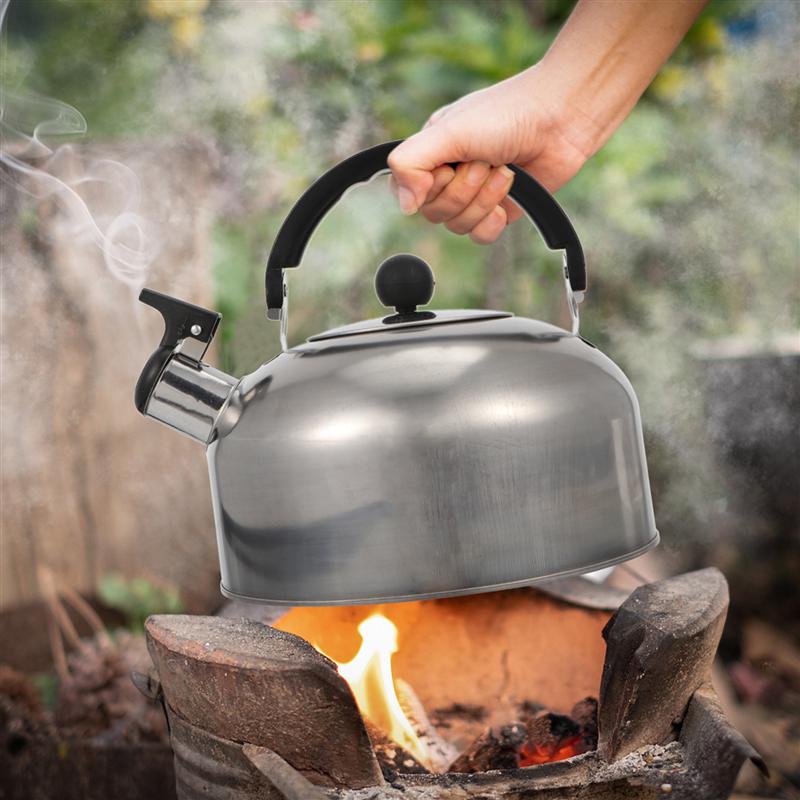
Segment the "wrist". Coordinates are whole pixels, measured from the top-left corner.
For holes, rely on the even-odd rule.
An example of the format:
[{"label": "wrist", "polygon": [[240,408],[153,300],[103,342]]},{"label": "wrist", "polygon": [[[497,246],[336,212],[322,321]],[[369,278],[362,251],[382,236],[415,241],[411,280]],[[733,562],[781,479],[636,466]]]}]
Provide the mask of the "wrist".
[{"label": "wrist", "polygon": [[521,74],[527,86],[527,96],[534,101],[538,113],[545,111],[549,134],[555,134],[568,141],[588,159],[600,149],[613,132],[612,122],[613,116],[608,108],[597,108],[597,97],[586,91],[585,81],[546,57]]}]

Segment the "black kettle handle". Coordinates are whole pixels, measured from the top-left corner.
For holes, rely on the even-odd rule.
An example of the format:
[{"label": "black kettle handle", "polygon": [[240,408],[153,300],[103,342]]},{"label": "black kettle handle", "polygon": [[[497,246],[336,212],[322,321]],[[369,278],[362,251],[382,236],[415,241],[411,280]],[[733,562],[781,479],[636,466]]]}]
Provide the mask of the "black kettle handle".
[{"label": "black kettle handle", "polygon": [[[266,297],[269,316],[278,319],[284,292],[282,270],[299,266],[306,246],[315,229],[327,213],[351,186],[367,181],[377,174],[388,170],[387,157],[402,140],[396,140],[368,148],[344,160],[319,177],[301,196],[283,222],[268,256],[266,274]],[[523,210],[536,226],[549,249],[565,250],[565,264],[570,285],[574,293],[586,290],[586,273],[583,249],[569,218],[551,194],[529,174],[516,165],[508,165],[515,175],[509,195]]]}]

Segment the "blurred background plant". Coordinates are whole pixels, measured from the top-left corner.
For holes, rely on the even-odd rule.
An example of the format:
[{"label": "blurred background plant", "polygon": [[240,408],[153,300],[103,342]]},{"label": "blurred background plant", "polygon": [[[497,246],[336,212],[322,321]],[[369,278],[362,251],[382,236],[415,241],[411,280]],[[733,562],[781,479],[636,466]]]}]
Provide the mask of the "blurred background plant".
[{"label": "blurred background plant", "polygon": [[119,612],[123,615],[125,627],[129,630],[141,633],[144,629],[144,623],[148,616],[159,613],[179,614],[185,611],[178,592],[174,587],[162,585],[142,577],[129,579],[117,574],[107,574],[102,579],[98,588],[98,597],[108,608]]},{"label": "blurred background plant", "polygon": [[[271,3],[203,0],[43,0],[10,5],[5,82],[63,99],[83,111],[92,140],[200,137],[212,143],[222,162],[222,177],[213,197],[197,198],[215,215],[210,247],[217,306],[226,317],[221,336],[223,367],[237,373],[251,370],[278,350],[276,330],[263,320],[262,261],[278,225],[298,193],[326,167],[362,146],[413,133],[438,106],[527,67],[542,55],[573,4],[567,0],[441,3],[412,0]],[[582,322],[585,334],[625,367],[640,396],[649,442],[657,513],[667,546],[709,533],[708,516],[727,502],[704,430],[702,382],[692,348],[699,340],[742,334],[763,342],[796,330],[800,321],[798,266],[798,67],[795,49],[799,8],[793,3],[714,0],[614,138],[560,194],[586,245],[592,286]],[[562,319],[558,258],[545,254],[530,226],[520,223],[496,246],[483,249],[416,219],[402,219],[384,187],[367,187],[351,194],[321,226],[301,271],[292,275],[292,340],[356,318],[381,314],[371,289],[371,270],[386,254],[403,248],[422,253],[437,271],[437,306],[495,306],[550,319]]]},{"label": "blurred background plant", "polygon": [[[362,146],[413,133],[438,106],[527,67],[542,55],[573,4],[567,0],[514,0],[452,3],[405,0],[273,3],[202,0],[42,0],[12,3],[7,24],[5,83],[66,100],[86,115],[90,142],[198,137],[211,142],[223,165],[218,187],[198,203],[214,206],[210,251],[217,306],[225,316],[221,339],[223,367],[235,373],[247,372],[278,351],[276,329],[263,320],[262,261],[278,225],[298,193],[326,167]],[[559,195],[586,243],[591,282],[582,331],[625,367],[639,393],[649,441],[657,514],[667,547],[709,534],[708,515],[726,504],[726,492],[704,430],[702,383],[693,348],[699,340],[742,334],[766,345],[775,335],[795,332],[800,322],[798,266],[798,65],[795,47],[799,13],[796,3],[713,0],[617,135]],[[531,226],[515,225],[498,245],[483,249],[416,219],[403,219],[383,186],[354,191],[322,224],[301,271],[292,275],[292,340],[356,318],[381,314],[371,289],[371,270],[388,252],[404,249],[422,253],[437,271],[437,306],[499,307],[556,320],[563,318],[558,258],[544,253]]]},{"label": "blurred background plant", "polygon": [[[256,3],[197,0],[41,1],[11,4],[8,32],[13,78],[44,94],[67,100],[86,115],[90,138],[200,136],[210,139],[222,155],[225,177],[216,204],[211,249],[218,307],[226,317],[222,332],[224,367],[241,374],[277,352],[276,331],[263,320],[261,290],[263,256],[280,221],[302,188],[332,162],[372,142],[411,134],[433,110],[465,93],[508,76],[538,60],[573,5],[566,0],[442,3],[421,1]],[[699,378],[691,355],[696,340],[742,333],[762,340],[797,329],[800,315],[798,265],[798,69],[792,50],[798,10],[794,3],[712,2],[621,130],[560,195],[586,243],[592,285],[584,316],[584,334],[625,366],[639,393],[650,440],[658,516],[663,530],[702,533],[708,513],[725,499],[704,438]],[[383,255],[402,248],[421,252],[436,266],[438,306],[494,306],[557,320],[561,302],[557,258],[545,256],[531,229],[520,223],[497,247],[482,249],[422,222],[402,219],[384,190],[372,187],[355,192],[324,222],[301,272],[292,275],[292,336],[295,341],[325,327],[380,313],[371,289],[370,272]]]},{"label": "blurred background plant", "polygon": [[[157,239],[194,241],[197,271],[211,271],[214,306],[224,314],[217,360],[232,374],[247,373],[279,351],[278,332],[264,315],[263,264],[272,238],[292,203],[314,178],[338,160],[376,142],[410,135],[441,105],[521,70],[539,59],[573,6],[571,0],[295,0],[278,3],[234,0],[14,0],[3,30],[3,89],[58,98],[82,111],[89,129],[83,145],[135,156],[159,175],[144,186],[170,212],[154,222]],[[800,161],[797,134],[800,124],[800,4],[786,0],[713,0],[613,139],[559,195],[586,247],[591,287],[583,310],[582,333],[624,367],[638,393],[645,425],[656,513],[666,553],[682,568],[716,562],[732,580],[734,622],[767,606],[771,617],[798,637],[800,544],[796,518],[780,524],[766,520],[754,485],[772,480],[763,470],[752,479],[733,479],[727,451],[709,423],[709,353],[737,347],[750,353],[798,351],[800,319]],[[405,250],[425,256],[437,274],[436,307],[493,307],[565,323],[559,256],[546,252],[532,226],[520,221],[494,247],[482,248],[416,218],[403,218],[382,179],[349,194],[319,228],[301,269],[291,275],[291,341],[355,319],[382,315],[370,285],[374,268],[388,253]],[[108,559],[87,554],[89,586],[137,628],[150,611],[179,611],[178,593],[148,579],[102,574]],[[42,257],[40,206],[22,201],[12,223]],[[187,279],[165,253],[148,281],[160,290],[183,296]],[[769,405],[786,387],[763,380],[764,392],[749,402],[753,413],[777,419],[782,411]],[[188,531],[168,518],[156,532],[157,545],[171,537],[211,541],[211,531]],[[184,474],[171,483],[159,478],[163,505],[173,510],[189,488]],[[103,469],[88,493],[98,502],[125,504],[125,481],[99,491]],[[138,546],[147,567],[164,558],[161,546]],[[180,185],[191,186],[189,212],[176,201]],[[98,463],[112,448],[98,427]],[[725,643],[726,658],[740,658],[737,642]],[[158,525],[157,505],[142,524]],[[186,570],[209,562],[205,550]],[[188,505],[208,502],[197,493]]]}]

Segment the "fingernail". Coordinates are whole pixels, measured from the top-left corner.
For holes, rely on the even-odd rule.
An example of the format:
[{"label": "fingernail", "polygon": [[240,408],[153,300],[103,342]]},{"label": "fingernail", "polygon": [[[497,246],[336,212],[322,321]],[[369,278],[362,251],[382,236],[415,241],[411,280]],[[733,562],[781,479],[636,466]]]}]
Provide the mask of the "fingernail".
[{"label": "fingernail", "polygon": [[408,215],[413,215],[417,210],[417,203],[414,193],[406,187],[400,186],[397,193],[400,208],[403,214]]},{"label": "fingernail", "polygon": [[465,178],[466,183],[473,186],[479,185],[485,180],[488,169],[488,165],[484,162],[472,162],[468,168]]},{"label": "fingernail", "polygon": [[494,190],[500,190],[505,187],[513,176],[513,172],[506,166],[501,166],[495,171],[490,180],[490,188]]}]

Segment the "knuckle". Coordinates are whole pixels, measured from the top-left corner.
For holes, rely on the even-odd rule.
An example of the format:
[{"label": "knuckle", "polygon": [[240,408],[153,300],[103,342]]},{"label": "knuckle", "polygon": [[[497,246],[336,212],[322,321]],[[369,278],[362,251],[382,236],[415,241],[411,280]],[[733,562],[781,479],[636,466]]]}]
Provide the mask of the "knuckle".
[{"label": "knuckle", "polygon": [[503,189],[492,188],[486,184],[475,199],[475,205],[488,213],[497,206],[498,206],[506,195],[506,191]]},{"label": "knuckle", "polygon": [[460,167],[455,170],[453,179],[451,180],[443,194],[453,206],[463,210],[472,200],[477,193],[480,187],[475,187],[468,185],[465,178],[466,172],[465,168]]},{"label": "knuckle", "polygon": [[447,189],[444,189],[434,201],[426,207],[431,214],[434,222],[443,222],[451,220],[460,214],[462,207],[453,202],[451,198],[445,196]]},{"label": "knuckle", "polygon": [[471,233],[470,238],[478,244],[489,244],[495,241],[499,237],[501,230],[484,228],[480,229],[475,228]]},{"label": "knuckle", "polygon": [[486,217],[477,225],[473,229],[471,233],[471,238],[478,243],[485,244],[491,243],[498,238],[505,226],[506,219],[505,214],[501,212],[499,213],[493,213]]},{"label": "knuckle", "polygon": [[515,204],[513,204],[505,208],[507,216],[507,219],[510,223],[519,219],[523,216],[523,211]]},{"label": "knuckle", "polygon": [[441,223],[446,217],[442,215],[441,211],[429,204],[424,206],[420,210],[420,212],[427,221],[433,223]]},{"label": "knuckle", "polygon": [[404,151],[403,142],[389,153],[387,160],[388,167],[393,171],[404,168]]},{"label": "knuckle", "polygon": [[476,229],[475,229],[470,233],[469,237],[472,241],[478,244],[488,244],[492,242],[495,237],[490,236]]},{"label": "knuckle", "polygon": [[466,186],[462,180],[454,180],[451,184],[452,189],[450,193],[450,198],[453,203],[461,208],[465,208],[473,199],[475,195],[475,190],[468,186]]},{"label": "knuckle", "polygon": [[443,183],[447,183],[451,182],[455,175],[454,169],[448,165],[443,165],[436,168],[434,173],[435,178]]},{"label": "knuckle", "polygon": [[436,193],[437,195],[443,191],[446,186],[450,183],[453,174],[448,174],[448,172],[444,170],[437,170],[434,174],[433,186],[431,191]]},{"label": "knuckle", "polygon": [[470,226],[463,221],[457,219],[446,222],[445,227],[453,233],[461,235],[468,233],[470,230]]}]

